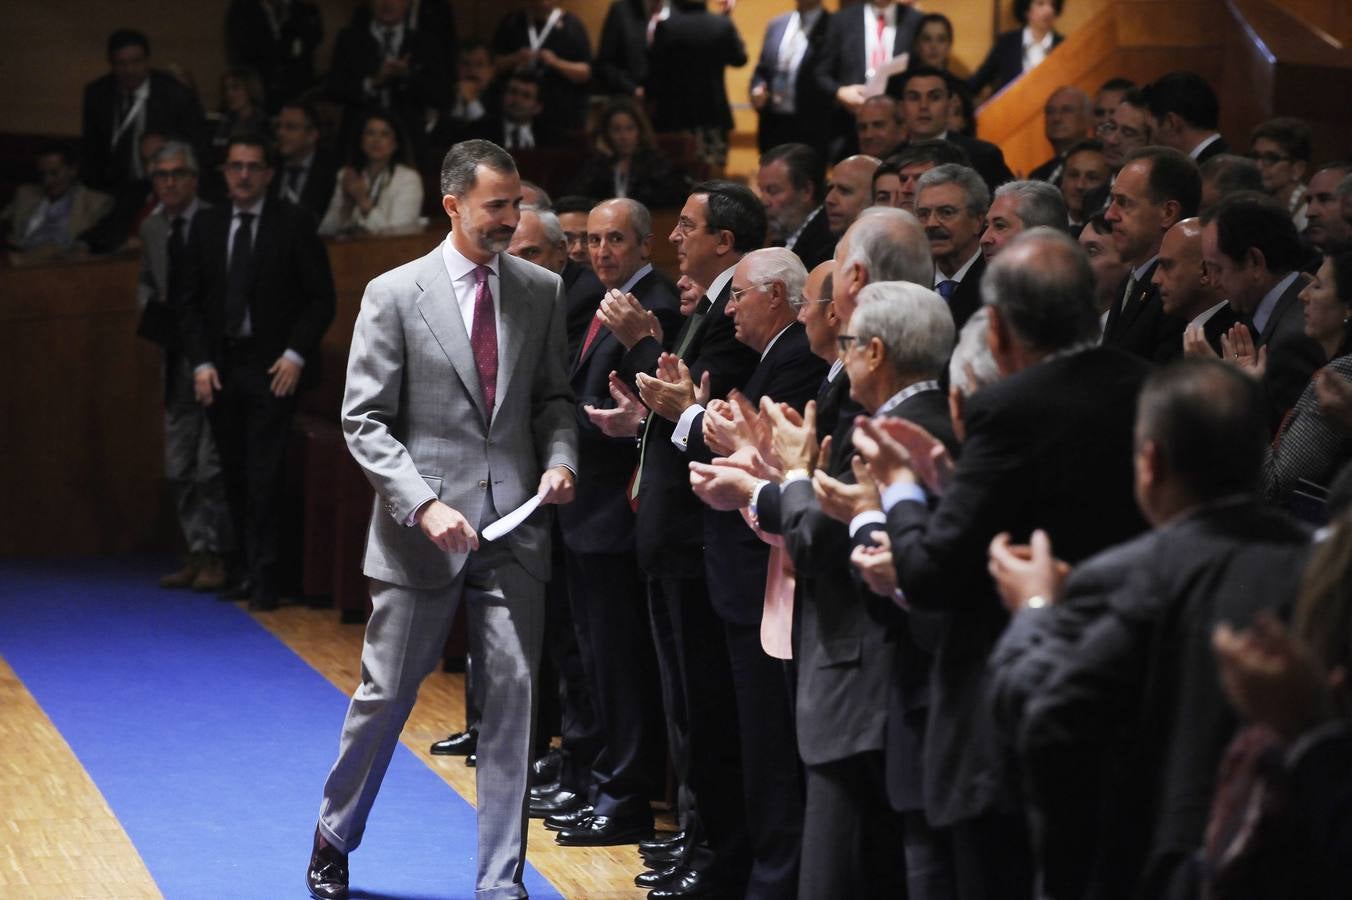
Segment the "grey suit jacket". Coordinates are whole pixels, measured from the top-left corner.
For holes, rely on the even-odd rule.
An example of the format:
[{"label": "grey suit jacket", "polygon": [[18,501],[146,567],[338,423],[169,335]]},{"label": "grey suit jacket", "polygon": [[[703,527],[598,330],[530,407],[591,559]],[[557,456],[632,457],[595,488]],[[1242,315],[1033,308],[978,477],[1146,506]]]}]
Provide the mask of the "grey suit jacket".
[{"label": "grey suit jacket", "polygon": [[[417,527],[404,524],[418,507],[435,497],[463,514],[476,529],[480,526],[491,482],[493,507],[506,514],[535,493],[543,470],[562,464],[576,470],[577,447],[572,396],[567,377],[563,285],[556,274],[503,253],[499,255],[501,342],[496,405],[490,425],[486,425],[486,410],[468,337],[439,245],[431,253],[373,279],[365,291],[351,346],[341,421],[349,447],[377,493],[362,569],[367,576],[403,586],[424,589],[444,587],[454,579],[467,557],[441,551]],[[535,577],[545,581],[549,574],[549,518],[542,509],[504,538],[519,563]]]},{"label": "grey suit jacket", "polygon": [[[168,267],[168,240],[171,233],[170,219],[160,209],[145,218],[140,227],[139,234],[142,245],[141,264],[138,285],[138,305],[143,308],[149,302],[169,302]],[[198,212],[210,209],[211,205],[199,199]]]}]

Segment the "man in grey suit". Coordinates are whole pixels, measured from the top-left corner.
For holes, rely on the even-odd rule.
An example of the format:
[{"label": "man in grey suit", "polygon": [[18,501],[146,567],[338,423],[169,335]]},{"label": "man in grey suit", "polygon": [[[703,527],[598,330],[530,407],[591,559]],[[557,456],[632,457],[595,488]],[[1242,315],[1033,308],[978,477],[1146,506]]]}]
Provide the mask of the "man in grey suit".
[{"label": "man in grey suit", "polygon": [[173,493],[176,510],[188,553],[182,568],[159,579],[161,587],[213,591],[225,587],[225,554],[233,550],[230,521],[220,460],[204,408],[195,400],[192,368],[180,345],[177,312],[170,299],[177,295],[180,263],[197,212],[210,206],[197,198],[199,166],[191,145],[174,139],[165,143],[154,155],[147,171],[159,205],[140,227],[142,254],[138,291],[141,314],[137,334],[160,345],[165,350],[165,473]]},{"label": "man in grey suit", "polygon": [[368,285],[354,331],[342,415],[348,446],[377,493],[364,561],[374,603],[362,655],[363,678],[347,713],[337,760],[327,780],[307,880],[312,896],[328,900],[348,897],[347,855],[359,845],[372,804],[422,680],[437,663],[460,598],[466,598],[471,652],[483,675],[483,715],[477,748],[478,852],[476,900],[526,897],[522,877],[535,676],[543,637],[544,583],[550,573],[549,518],[538,511],[502,538],[481,542],[478,531],[538,493],[546,504],[571,500],[577,456],[573,404],[565,366],[564,296],[559,276],[505,253],[518,222],[522,188],[512,157],[493,143],[473,139],[451,147],[442,166],[443,206],[453,225],[447,240],[428,255],[378,277]]}]

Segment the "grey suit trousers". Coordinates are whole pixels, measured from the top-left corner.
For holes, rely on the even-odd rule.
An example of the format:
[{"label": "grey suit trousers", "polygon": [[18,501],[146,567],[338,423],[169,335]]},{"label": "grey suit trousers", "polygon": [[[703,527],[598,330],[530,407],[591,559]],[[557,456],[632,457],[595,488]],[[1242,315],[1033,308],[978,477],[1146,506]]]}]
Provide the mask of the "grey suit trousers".
[{"label": "grey suit trousers", "polygon": [[318,828],[328,841],[343,852],[352,852],[361,841],[367,818],[422,681],[436,667],[461,597],[467,604],[470,649],[481,681],[483,698],[476,773],[478,828],[476,900],[527,897],[521,882],[526,846],[526,801],[534,719],[534,684],[542,645],[544,584],[522,569],[505,545],[485,543],[469,557],[451,585],[441,590],[418,590],[372,579],[373,612],[367,626],[362,657],[363,680],[354,694],[342,729],[339,756],[325,784]]}]

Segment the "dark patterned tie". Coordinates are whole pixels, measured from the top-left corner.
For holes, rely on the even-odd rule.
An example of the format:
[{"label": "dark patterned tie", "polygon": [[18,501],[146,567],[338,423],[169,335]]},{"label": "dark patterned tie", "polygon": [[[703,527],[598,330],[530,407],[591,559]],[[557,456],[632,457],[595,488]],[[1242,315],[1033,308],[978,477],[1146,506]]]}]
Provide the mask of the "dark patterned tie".
[{"label": "dark patterned tie", "polygon": [[226,320],[226,335],[239,336],[242,332],[248,307],[248,296],[253,270],[253,246],[252,223],[255,213],[237,212],[239,223],[234,236],[228,272],[225,306]]},{"label": "dark patterned tie", "polygon": [[494,302],[489,283],[490,268],[481,265],[475,268],[475,304],[470,340],[487,412],[486,419],[491,421],[494,408],[498,370],[498,354]]}]

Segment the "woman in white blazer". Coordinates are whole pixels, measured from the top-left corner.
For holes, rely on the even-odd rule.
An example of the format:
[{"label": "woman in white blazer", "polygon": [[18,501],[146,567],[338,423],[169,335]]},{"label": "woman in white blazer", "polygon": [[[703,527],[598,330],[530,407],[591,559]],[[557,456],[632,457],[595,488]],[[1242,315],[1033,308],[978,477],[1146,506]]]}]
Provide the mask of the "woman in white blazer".
[{"label": "woman in white blazer", "polygon": [[357,142],[348,164],[339,171],[331,201],[319,228],[320,234],[379,233],[414,226],[418,222],[423,199],[422,176],[408,163],[410,155],[393,115],[380,111],[366,113]]}]

